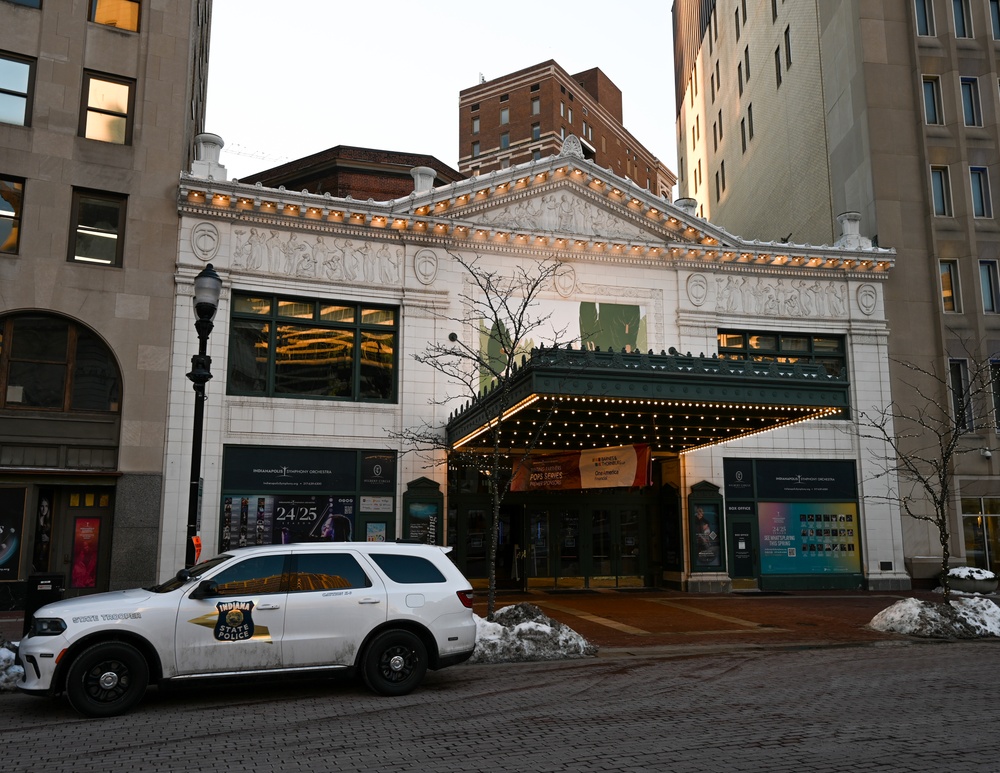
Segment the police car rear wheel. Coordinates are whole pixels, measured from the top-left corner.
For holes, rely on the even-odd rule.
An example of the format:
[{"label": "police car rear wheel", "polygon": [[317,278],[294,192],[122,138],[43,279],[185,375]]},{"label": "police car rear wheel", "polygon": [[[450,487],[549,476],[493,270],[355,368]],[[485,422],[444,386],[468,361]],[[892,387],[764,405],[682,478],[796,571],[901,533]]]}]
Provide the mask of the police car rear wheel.
[{"label": "police car rear wheel", "polygon": [[406,630],[395,630],[382,633],[373,640],[366,654],[363,670],[364,681],[370,689],[379,694],[391,696],[405,695],[411,691],[422,681],[427,669],[427,659],[426,648],[418,636]]},{"label": "police car rear wheel", "polygon": [[93,717],[106,717],[121,714],[132,708],[144,695],[148,682],[148,667],[141,653],[132,645],[122,642],[109,642],[92,645],[76,657],[69,669],[66,682],[66,695],[73,708],[83,715]]}]

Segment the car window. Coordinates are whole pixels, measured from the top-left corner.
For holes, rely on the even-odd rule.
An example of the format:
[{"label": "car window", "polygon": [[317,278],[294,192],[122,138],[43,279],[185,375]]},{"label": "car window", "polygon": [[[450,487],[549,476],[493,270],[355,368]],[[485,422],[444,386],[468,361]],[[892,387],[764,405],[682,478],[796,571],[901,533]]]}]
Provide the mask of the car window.
[{"label": "car window", "polygon": [[418,556],[372,553],[370,557],[383,571],[394,582],[406,584],[433,583],[446,583],[446,578],[434,564],[425,558]]},{"label": "car window", "polygon": [[372,583],[353,555],[346,553],[304,553],[293,556],[294,568],[289,588],[290,592],[296,592],[344,588],[360,588],[371,587]]},{"label": "car window", "polygon": [[281,554],[252,557],[224,570],[210,579],[218,585],[215,595],[224,596],[245,595],[283,592],[283,574],[286,556]]}]

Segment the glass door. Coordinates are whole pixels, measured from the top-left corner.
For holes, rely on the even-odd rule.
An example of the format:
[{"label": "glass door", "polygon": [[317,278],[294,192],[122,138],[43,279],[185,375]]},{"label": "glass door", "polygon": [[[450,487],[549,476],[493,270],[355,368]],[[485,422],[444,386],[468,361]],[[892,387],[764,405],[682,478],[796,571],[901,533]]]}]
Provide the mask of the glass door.
[{"label": "glass door", "polygon": [[642,584],[647,561],[645,539],[644,512],[640,507],[618,506],[605,509],[595,509],[591,511],[591,544],[590,577],[603,579],[616,587],[623,584]]}]

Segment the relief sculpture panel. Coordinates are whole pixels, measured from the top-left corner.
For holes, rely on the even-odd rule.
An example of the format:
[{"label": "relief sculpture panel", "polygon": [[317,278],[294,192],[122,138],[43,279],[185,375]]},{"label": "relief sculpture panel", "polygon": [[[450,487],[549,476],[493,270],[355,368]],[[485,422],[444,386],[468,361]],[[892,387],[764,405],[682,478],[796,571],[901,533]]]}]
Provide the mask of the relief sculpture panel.
[{"label": "relief sculpture panel", "polygon": [[714,294],[714,311],[721,313],[774,317],[840,318],[848,315],[848,286],[842,282],[826,282],[813,278],[790,278],[754,277],[731,275],[714,277],[714,283],[702,274],[693,274],[688,280],[686,288],[689,302],[695,306],[711,305],[711,294]]}]

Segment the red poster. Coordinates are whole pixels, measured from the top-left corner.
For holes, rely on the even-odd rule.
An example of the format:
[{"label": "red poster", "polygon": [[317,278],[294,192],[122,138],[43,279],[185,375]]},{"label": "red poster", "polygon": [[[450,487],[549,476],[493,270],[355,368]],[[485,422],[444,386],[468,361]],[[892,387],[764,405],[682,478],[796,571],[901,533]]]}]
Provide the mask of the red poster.
[{"label": "red poster", "polygon": [[74,525],[73,554],[70,588],[92,588],[96,586],[100,524],[100,518],[76,517]]},{"label": "red poster", "polygon": [[651,454],[648,444],[641,444],[584,451],[542,455],[530,457],[517,468],[511,483],[511,492],[645,486],[650,485]]}]

